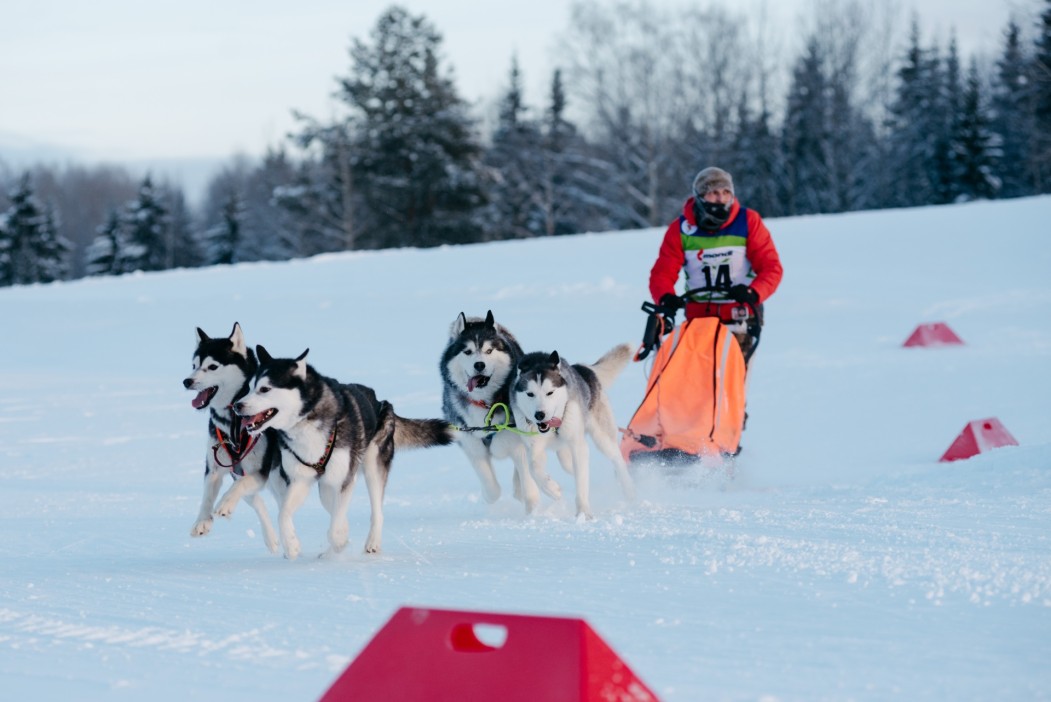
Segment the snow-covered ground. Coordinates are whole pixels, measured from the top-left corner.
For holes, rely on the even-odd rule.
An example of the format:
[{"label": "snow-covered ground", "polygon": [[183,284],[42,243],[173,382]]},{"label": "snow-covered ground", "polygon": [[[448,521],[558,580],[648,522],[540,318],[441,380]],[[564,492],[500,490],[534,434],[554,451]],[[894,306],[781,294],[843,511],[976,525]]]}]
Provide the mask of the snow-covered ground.
[{"label": "snow-covered ground", "polygon": [[[750,377],[749,424],[736,480],[684,486],[640,475],[638,500],[626,504],[605,461],[593,451],[593,522],[574,520],[571,482],[554,466],[569,498],[528,517],[510,495],[510,464],[497,466],[507,496],[489,506],[465,457],[456,446],[398,455],[387,492],[384,552],[374,557],[360,552],[369,514],[362,484],[351,505],[351,547],[338,558],[317,559],[325,547],[326,514],[313,496],[296,518],[305,556],[292,562],[265,551],[255,515],[244,505],[203,539],[188,536],[200,498],[207,418],[194,411],[180,381],[189,372],[196,326],[218,337],[239,320],[249,340],[283,356],[310,348],[310,362],[324,374],[371,385],[404,416],[440,415],[438,360],[454,316],[492,311],[531,350],[557,350],[572,361],[592,362],[613,345],[641,337],[647,277],[662,231],[657,229],[440,249],[340,254],[281,264],[255,264],[0,290],[0,694],[4,699],[305,700],[319,697],[400,605],[583,617],[663,700],[1051,700],[1051,196],[1014,201],[768,221],[787,271],[781,288],[767,306],[768,323]],[[937,460],[968,421],[998,417],[1020,444],[949,464]],[[917,324],[944,320],[966,341],[962,347],[904,349],[901,344]],[[640,401],[647,368],[632,363],[611,391],[622,427]],[[524,678],[545,673],[523,661]]]}]

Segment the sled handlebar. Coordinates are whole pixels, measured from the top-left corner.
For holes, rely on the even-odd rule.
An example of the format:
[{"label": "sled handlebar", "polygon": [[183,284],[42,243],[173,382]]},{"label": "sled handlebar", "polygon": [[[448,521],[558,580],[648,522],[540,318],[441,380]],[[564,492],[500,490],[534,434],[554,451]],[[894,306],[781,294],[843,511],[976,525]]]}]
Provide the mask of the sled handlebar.
[{"label": "sled handlebar", "polygon": [[[634,361],[644,360],[655,348],[659,348],[662,334],[674,328],[678,308],[684,308],[688,300],[694,295],[707,292],[725,291],[725,288],[707,286],[687,290],[681,295],[674,296],[680,301],[680,305],[674,308],[668,308],[650,301],[643,301],[641,309],[648,314],[642,342],[635,356]],[[738,303],[747,308],[751,314],[744,318],[750,320],[747,325],[747,331],[754,341],[745,357],[746,363],[758,345],[762,321],[762,308],[748,302]]]}]

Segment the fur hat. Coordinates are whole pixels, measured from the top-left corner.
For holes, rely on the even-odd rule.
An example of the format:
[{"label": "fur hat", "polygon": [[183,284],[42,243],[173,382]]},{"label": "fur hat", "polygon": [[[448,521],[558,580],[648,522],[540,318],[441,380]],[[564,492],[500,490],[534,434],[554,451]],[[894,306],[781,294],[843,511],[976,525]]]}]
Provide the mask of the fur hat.
[{"label": "fur hat", "polygon": [[700,171],[696,176],[693,182],[693,192],[698,198],[702,198],[707,193],[712,190],[721,189],[727,189],[734,195],[734,187],[731,175],[727,172],[717,167],[709,167]]}]

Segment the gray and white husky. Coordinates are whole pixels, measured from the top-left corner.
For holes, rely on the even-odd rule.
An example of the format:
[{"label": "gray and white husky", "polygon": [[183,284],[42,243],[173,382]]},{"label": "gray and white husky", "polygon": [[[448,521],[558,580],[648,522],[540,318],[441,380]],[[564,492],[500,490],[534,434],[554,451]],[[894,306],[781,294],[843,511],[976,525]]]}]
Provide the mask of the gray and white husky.
[{"label": "gray and white husky", "polygon": [[316,483],[322,504],[331,517],[328,531],[329,553],[342,552],[348,541],[347,513],[353,487],[359,472],[364,474],[371,507],[370,530],[364,546],[365,553],[375,553],[381,549],[384,493],[395,449],[437,446],[452,443],[454,429],[442,419],[408,419],[397,416],[389,402],[378,400],[374,389],[358,384],[346,384],[322,375],[306,362],[307,350],[296,358],[273,358],[261,344],[256,349],[260,365],[249,384],[249,392],[233,407],[244,419],[248,433],[256,437],[267,430],[274,430],[283,460],[280,475],[271,479],[280,498],[279,532],[285,556],[294,560],[301,551],[292,519]]},{"label": "gray and white husky", "polygon": [[[440,369],[443,382],[443,412],[447,421],[465,430],[457,432],[456,439],[470,461],[482,484],[485,499],[493,503],[501,496],[501,489],[493,467],[493,459],[510,458],[514,466],[514,495],[525,502],[527,510],[532,511],[539,502],[539,491],[528,469],[524,445],[510,431],[486,429],[486,420],[493,427],[509,424],[510,384],[515,365],[524,352],[512,333],[496,322],[490,309],[484,319],[459,314],[450,327],[449,338],[440,360]],[[559,491],[558,484],[550,480],[545,489]]]},{"label": "gray and white husky", "polygon": [[609,458],[626,497],[633,500],[634,486],[618,447],[618,432],[613,412],[605,391],[634,355],[633,347],[628,343],[613,348],[592,365],[571,364],[556,353],[536,352],[525,354],[517,363],[511,389],[511,406],[517,427],[527,433],[516,434],[527,448],[528,466],[539,484],[550,480],[546,470],[546,450],[553,449],[564,469],[575,477],[577,516],[592,518],[589,496],[589,436],[601,453]]},{"label": "gray and white husky", "polygon": [[[197,410],[209,410],[209,417],[203,494],[198,516],[191,529],[191,537],[208,534],[213,524],[213,514],[225,517],[231,516],[239,500],[244,499],[255,511],[259,518],[266,547],[273,553],[277,553],[277,538],[261,492],[273,467],[280,458],[270,432],[251,438],[242,427],[241,418],[232,410],[232,403],[248,392],[248,383],[258,366],[254,352],[246,346],[240,325],[236,321],[228,338],[211,338],[200,328],[196,328],[196,346],[193,357],[193,373],[183,380],[184,387],[197,393],[190,404]],[[234,477],[233,484],[216,506],[216,499],[226,474]]]}]

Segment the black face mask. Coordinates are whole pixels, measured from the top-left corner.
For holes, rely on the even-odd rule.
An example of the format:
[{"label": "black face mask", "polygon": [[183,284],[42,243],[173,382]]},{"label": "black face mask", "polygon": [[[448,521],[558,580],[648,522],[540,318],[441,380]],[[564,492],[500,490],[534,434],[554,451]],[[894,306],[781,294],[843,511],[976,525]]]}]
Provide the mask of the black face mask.
[{"label": "black face mask", "polygon": [[699,227],[707,231],[715,231],[728,221],[730,213],[730,205],[714,202],[707,202],[699,199],[695,201],[694,210],[695,218]]}]

